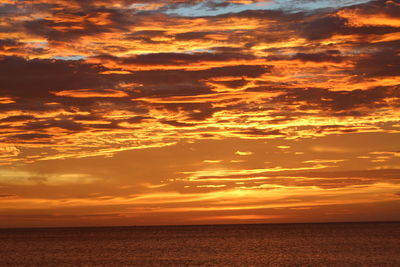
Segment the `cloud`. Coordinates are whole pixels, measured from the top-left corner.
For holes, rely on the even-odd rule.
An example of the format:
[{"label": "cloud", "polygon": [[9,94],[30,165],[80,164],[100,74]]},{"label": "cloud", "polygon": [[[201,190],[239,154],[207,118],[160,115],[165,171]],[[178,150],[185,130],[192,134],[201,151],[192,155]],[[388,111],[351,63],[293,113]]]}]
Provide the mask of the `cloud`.
[{"label": "cloud", "polygon": [[236,151],[235,153],[236,155],[245,156],[252,155],[253,153],[254,152],[246,151]]},{"label": "cloud", "polygon": [[26,140],[41,139],[45,138],[48,139],[52,137],[51,135],[45,134],[31,133],[33,134],[22,134],[12,135],[11,138],[14,138],[22,140]]},{"label": "cloud", "polygon": [[0,194],[0,199],[3,198],[12,198],[17,197],[17,195],[11,194]]},{"label": "cloud", "polygon": [[304,23],[303,28],[300,32],[300,36],[312,41],[316,40],[325,39],[331,37],[335,34],[342,32],[346,29],[346,20],[340,17],[334,16],[325,16],[327,17],[318,18],[313,20],[309,22]]},{"label": "cloud", "polygon": [[112,89],[79,89],[75,90],[68,90],[64,91],[54,92],[55,95],[60,96],[78,98],[102,97],[126,97],[129,95],[126,93],[121,91],[117,91]]},{"label": "cloud", "polygon": [[338,153],[347,153],[352,151],[347,148],[336,146],[315,146],[311,148],[314,152],[321,152]]}]

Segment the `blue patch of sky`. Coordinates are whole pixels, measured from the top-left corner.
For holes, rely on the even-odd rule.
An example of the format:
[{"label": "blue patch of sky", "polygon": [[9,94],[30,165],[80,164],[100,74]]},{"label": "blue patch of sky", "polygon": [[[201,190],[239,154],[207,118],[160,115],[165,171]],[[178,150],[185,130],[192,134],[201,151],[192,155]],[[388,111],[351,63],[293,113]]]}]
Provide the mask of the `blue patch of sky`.
[{"label": "blue patch of sky", "polygon": [[4,4],[0,3],[0,17],[1,15],[14,14],[23,12],[15,5],[9,4]]},{"label": "blue patch of sky", "polygon": [[56,56],[52,57],[52,59],[63,60],[81,60],[86,58],[87,57],[76,55],[72,55],[70,56]]},{"label": "blue patch of sky", "polygon": [[25,43],[34,46],[32,47],[39,48],[47,48],[48,44],[48,42],[44,41],[29,41]]},{"label": "blue patch of sky", "polygon": [[287,12],[312,11],[312,10],[328,8],[338,8],[346,6],[369,2],[371,0],[279,0],[265,1],[249,4],[230,4],[226,6],[217,6],[210,7],[209,3],[221,3],[225,2],[224,0],[218,1],[206,1],[193,5],[181,5],[174,9],[170,9],[164,12],[168,14],[193,17],[208,16],[213,16],[231,13],[236,13],[247,10],[283,10]]}]

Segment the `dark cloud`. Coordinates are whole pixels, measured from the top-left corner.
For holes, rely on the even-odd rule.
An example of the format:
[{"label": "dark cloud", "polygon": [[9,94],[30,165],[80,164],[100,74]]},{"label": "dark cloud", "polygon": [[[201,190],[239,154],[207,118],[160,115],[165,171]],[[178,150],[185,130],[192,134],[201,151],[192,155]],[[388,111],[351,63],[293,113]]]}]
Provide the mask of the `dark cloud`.
[{"label": "dark cloud", "polygon": [[153,38],[160,37],[165,37],[167,33],[166,31],[156,30],[145,30],[143,31],[139,31],[131,33],[125,34],[125,39],[128,40],[137,40],[149,43],[157,44],[158,43],[162,43],[162,41],[156,40],[158,41],[154,41]]},{"label": "dark cloud", "polygon": [[20,11],[16,5],[10,4],[1,4],[0,7],[0,17],[2,16],[6,16],[12,14],[19,13]]},{"label": "dark cloud", "polygon": [[7,117],[3,119],[0,120],[0,122],[12,122],[27,121],[31,120],[35,118],[34,116],[26,115],[16,115],[18,116],[13,116]]},{"label": "dark cloud", "polygon": [[199,121],[204,120],[211,117],[215,112],[219,110],[219,109],[213,107],[211,103],[166,103],[159,107],[175,112],[179,112],[180,110],[185,111],[188,120],[192,120]]},{"label": "dark cloud", "polygon": [[375,77],[394,76],[398,76],[400,72],[400,48],[394,49],[385,49],[372,53],[366,55],[357,60],[355,68],[355,73],[363,77]]},{"label": "dark cloud", "polygon": [[319,18],[313,20],[309,22],[304,23],[299,30],[300,36],[312,41],[317,40],[324,39],[328,38],[337,33],[340,33],[346,30],[346,19],[336,16],[329,16],[325,17]]},{"label": "dark cloud", "polygon": [[3,49],[10,46],[18,46],[16,45],[20,44],[17,40],[13,39],[0,39],[0,49]]},{"label": "dark cloud", "polygon": [[194,32],[189,32],[179,33],[174,36],[177,40],[195,40],[197,39],[202,40],[207,39],[207,35],[210,34],[215,33],[213,32],[200,32],[192,31]]},{"label": "dark cloud", "polygon": [[162,120],[164,121],[160,121],[165,124],[170,125],[177,127],[191,127],[196,126],[196,124],[190,123],[185,123],[172,120]]},{"label": "dark cloud", "polygon": [[13,198],[18,196],[14,194],[13,194],[0,194],[0,199],[3,198]]},{"label": "dark cloud", "polygon": [[24,125],[22,129],[29,130],[42,130],[55,127],[58,128],[64,129],[70,131],[80,131],[84,129],[83,125],[70,120],[44,120],[42,121],[38,121],[30,122]]},{"label": "dark cloud", "polygon": [[21,98],[53,98],[50,92],[53,91],[73,89],[90,88],[103,87],[107,85],[111,87],[115,84],[115,80],[107,79],[99,74],[104,68],[100,66],[88,64],[79,61],[75,62],[70,62],[61,60],[39,59],[28,60],[18,57],[11,57],[6,57],[0,58],[0,68],[3,69],[3,74],[0,78],[1,84],[0,93],[4,96],[13,96]]},{"label": "dark cloud", "polygon": [[249,60],[257,58],[252,55],[235,53],[231,53],[225,52],[227,53],[156,53],[139,55],[128,57],[117,57],[108,55],[98,56],[97,55],[96,59],[105,60],[110,60],[123,65],[175,65],[185,65],[202,62],[215,61]]},{"label": "dark cloud", "polygon": [[186,96],[207,94],[212,92],[211,88],[203,82],[204,80],[221,77],[236,77],[240,78],[249,77],[258,77],[265,73],[269,72],[271,68],[270,66],[240,65],[235,66],[219,67],[210,68],[205,70],[194,71],[180,70],[156,70],[136,72],[135,74],[131,75],[131,79],[144,85],[137,89],[139,92],[135,93],[135,97],[157,97],[180,96]]},{"label": "dark cloud", "polygon": [[279,130],[271,130],[253,129],[249,129],[251,130],[240,131],[235,133],[246,135],[253,136],[281,136],[286,135]]},{"label": "dark cloud", "polygon": [[311,54],[305,53],[298,53],[292,57],[292,59],[296,59],[307,62],[307,61],[318,62],[334,62],[338,63],[343,61],[343,57],[342,57],[335,52],[332,52],[334,53],[328,51],[327,53],[309,53]]},{"label": "dark cloud", "polygon": [[28,140],[26,141],[37,139],[47,139],[52,137],[52,135],[46,134],[33,133],[31,134],[22,134],[12,135],[11,138],[13,138],[23,140]]},{"label": "dark cloud", "polygon": [[[125,32],[129,31],[128,25],[133,25],[135,21],[132,14],[124,10],[102,8],[86,8],[84,13],[81,11],[77,12],[64,10],[59,13],[54,13],[52,17],[34,20],[30,20],[23,23],[23,26],[28,33],[39,36],[44,37],[50,41],[57,41],[66,42],[86,36],[92,36],[110,32]],[[61,17],[61,18],[69,16],[76,18],[75,21],[64,21],[56,18]],[[105,16],[108,19],[104,19]]]},{"label": "dark cloud", "polygon": [[223,81],[216,82],[217,84],[221,84],[226,86],[230,88],[241,88],[247,84],[248,84],[248,81],[244,80],[246,79],[241,79],[239,80]]},{"label": "dark cloud", "polygon": [[146,120],[153,119],[152,117],[142,116],[135,116],[128,119],[123,120],[129,123],[141,123],[141,122]]},{"label": "dark cloud", "polygon": [[75,120],[81,120],[90,121],[101,120],[102,118],[98,116],[94,115],[77,115],[72,118]]},{"label": "dark cloud", "polygon": [[340,51],[336,50],[327,50],[327,51],[316,53],[302,53],[304,52],[297,53],[291,56],[287,55],[277,55],[267,56],[266,59],[269,60],[275,61],[284,60],[290,61],[291,60],[299,60],[305,62],[319,62],[317,63],[326,62],[330,62],[339,63],[346,59],[346,58],[342,56]]},{"label": "dark cloud", "polygon": [[[383,100],[388,97],[399,97],[399,86],[389,87],[382,87],[376,87],[366,90],[340,91],[331,91],[326,89],[314,88],[300,88],[292,89],[288,92],[274,99],[276,100],[274,101],[290,103],[305,101],[308,105],[303,105],[300,109],[312,109],[317,107],[325,111],[346,111],[350,112],[352,109],[360,107],[367,107],[371,109],[371,111],[376,108],[381,108],[387,106],[387,103]],[[330,112],[329,115],[333,115]]]}]

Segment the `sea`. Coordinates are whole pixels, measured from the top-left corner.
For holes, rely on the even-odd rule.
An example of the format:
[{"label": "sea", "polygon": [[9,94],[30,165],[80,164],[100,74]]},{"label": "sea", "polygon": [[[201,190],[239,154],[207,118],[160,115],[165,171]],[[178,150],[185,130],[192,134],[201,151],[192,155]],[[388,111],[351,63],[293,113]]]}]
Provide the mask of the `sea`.
[{"label": "sea", "polygon": [[217,225],[174,226],[91,227],[67,228],[0,229],[0,267],[17,266],[105,266],[109,267],[118,266],[247,266],[386,266],[394,267],[400,266],[400,222],[388,223],[333,223],[285,224]]}]

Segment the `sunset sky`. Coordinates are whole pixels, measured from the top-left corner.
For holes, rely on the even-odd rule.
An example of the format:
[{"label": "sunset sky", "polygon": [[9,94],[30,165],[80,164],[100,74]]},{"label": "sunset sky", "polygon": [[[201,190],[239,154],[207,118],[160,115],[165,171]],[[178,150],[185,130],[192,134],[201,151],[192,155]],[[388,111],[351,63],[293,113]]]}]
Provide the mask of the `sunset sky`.
[{"label": "sunset sky", "polygon": [[154,225],[177,224],[325,222],[346,221],[400,221],[400,1],[294,0],[1,0],[0,9],[0,227],[80,226],[93,225]]}]

